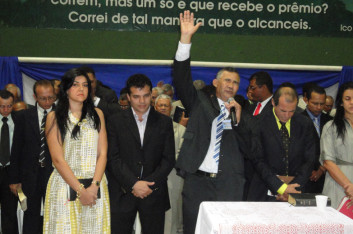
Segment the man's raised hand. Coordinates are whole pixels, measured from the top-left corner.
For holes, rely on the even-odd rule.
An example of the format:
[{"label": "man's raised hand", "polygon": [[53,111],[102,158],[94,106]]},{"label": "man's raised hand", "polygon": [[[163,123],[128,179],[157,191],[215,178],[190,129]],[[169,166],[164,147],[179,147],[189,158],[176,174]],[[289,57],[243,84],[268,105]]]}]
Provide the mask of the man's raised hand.
[{"label": "man's raised hand", "polygon": [[201,22],[200,22],[195,25],[194,24],[194,14],[188,10],[183,12],[185,13],[180,13],[180,21],[181,35],[180,42],[184,44],[189,44],[191,43],[191,39],[193,35],[198,29],[201,25]]}]

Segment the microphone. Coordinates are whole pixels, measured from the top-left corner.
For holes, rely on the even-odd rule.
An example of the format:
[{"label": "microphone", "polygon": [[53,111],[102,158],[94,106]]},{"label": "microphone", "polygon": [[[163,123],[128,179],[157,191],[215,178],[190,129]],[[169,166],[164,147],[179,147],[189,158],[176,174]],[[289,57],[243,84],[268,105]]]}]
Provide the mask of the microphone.
[{"label": "microphone", "polygon": [[[235,107],[231,107],[230,110],[230,114],[231,122],[232,126],[236,126],[237,125],[236,112]],[[235,98],[231,97],[228,99],[228,103],[231,103],[229,102],[234,101],[234,99]]]}]

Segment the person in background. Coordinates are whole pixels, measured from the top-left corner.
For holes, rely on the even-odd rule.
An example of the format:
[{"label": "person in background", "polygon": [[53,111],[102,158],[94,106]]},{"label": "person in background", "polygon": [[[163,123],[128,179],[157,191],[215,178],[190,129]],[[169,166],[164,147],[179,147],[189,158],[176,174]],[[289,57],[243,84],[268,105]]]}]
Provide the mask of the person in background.
[{"label": "person in background", "polygon": [[119,105],[122,110],[128,109],[130,106],[127,96],[127,94],[123,94],[119,96]]},{"label": "person in background", "polygon": [[156,98],[163,93],[163,89],[159,87],[154,87],[152,88],[151,101],[151,106],[153,106],[154,108]]},{"label": "person in background", "polygon": [[326,98],[326,99],[323,112],[333,117],[335,116],[336,110],[337,109],[333,108],[334,100],[332,96],[327,95]]},{"label": "person in background", "polygon": [[18,86],[12,83],[10,83],[6,85],[4,89],[12,93],[14,97],[14,103],[21,101],[21,92]]},{"label": "person in background", "polygon": [[[182,196],[181,196],[183,184],[183,179],[177,175],[175,167],[168,176],[168,182],[167,180],[169,196],[171,205],[171,209],[166,212],[164,234],[175,234],[178,232],[182,232],[183,225],[182,220]],[[171,98],[167,94],[162,94],[157,97],[156,102],[154,108],[159,112],[165,115],[170,117],[172,107],[171,102]],[[185,128],[184,126],[173,121],[174,136],[175,146],[175,157],[177,161],[178,156],[183,140],[183,136],[185,132]]]},{"label": "person in background", "polygon": [[261,114],[262,113],[266,113],[272,111],[273,106],[272,105],[271,99],[273,94],[273,82],[271,77],[267,72],[263,71],[259,71],[251,75],[249,83],[249,93],[252,98],[252,100],[255,102],[249,107],[249,111],[252,116],[256,116]]},{"label": "person in background", "polygon": [[13,111],[16,112],[22,110],[28,109],[28,107],[26,103],[22,101],[18,102],[13,104]]},{"label": "person in background", "polygon": [[315,85],[317,86],[311,86],[308,90],[306,96],[304,100],[307,105],[306,110],[301,113],[311,120],[313,124],[312,125],[313,133],[316,143],[314,169],[311,174],[310,179],[303,190],[303,192],[310,193],[320,193],[322,192],[325,176],[326,169],[319,163],[320,157],[320,139],[323,127],[326,123],[332,119],[332,117],[322,112],[325,103],[326,95],[325,91],[322,87]]},{"label": "person in background", "polygon": [[336,114],[333,120],[329,121],[323,128],[321,139],[321,152],[320,156],[324,166],[327,170],[323,191],[323,194],[331,198],[331,206],[336,209],[339,205],[343,197],[347,195],[351,201],[353,198],[353,119],[353,82],[349,82],[342,84],[339,88],[336,99]]},{"label": "person in background", "polygon": [[13,106],[14,98],[12,93],[6,90],[0,90],[0,193],[1,215],[1,230],[3,234],[18,234],[17,211],[17,206],[18,200],[16,196],[12,193],[9,187],[9,172],[11,153],[11,148],[13,141],[14,130],[16,122],[16,115],[13,111]]},{"label": "person in background", "polygon": [[62,82],[60,87],[59,100],[55,111],[48,114],[45,130],[47,140],[53,163],[55,168],[48,182],[44,210],[44,220],[43,233],[100,233],[105,234],[110,233],[110,207],[107,180],[104,174],[107,161],[107,137],[104,118],[102,111],[94,107],[93,101],[90,97],[91,88],[90,81],[85,71],[75,68],[66,72],[62,78]]}]

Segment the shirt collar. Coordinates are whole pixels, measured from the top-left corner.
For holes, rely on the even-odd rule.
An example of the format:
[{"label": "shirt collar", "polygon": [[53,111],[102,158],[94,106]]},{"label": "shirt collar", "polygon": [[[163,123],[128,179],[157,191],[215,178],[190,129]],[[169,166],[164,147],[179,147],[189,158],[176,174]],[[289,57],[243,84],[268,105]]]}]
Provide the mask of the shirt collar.
[{"label": "shirt collar", "polygon": [[[41,106],[40,108],[40,104],[39,106],[37,102],[37,109],[40,113],[44,114],[44,110]],[[46,109],[47,113],[48,113],[52,110],[52,106],[48,109]]]},{"label": "shirt collar", "polygon": [[318,121],[320,121],[321,113],[317,116],[314,116],[308,109],[307,107],[306,110],[309,116],[313,121],[314,118],[318,118]]},{"label": "shirt collar", "polygon": [[[144,119],[142,121],[146,120],[148,115],[150,111],[151,105],[146,112],[142,115],[142,119]],[[139,117],[138,116],[132,107],[131,107],[133,114],[136,120],[139,120]]]},{"label": "shirt collar", "polygon": [[[8,121],[9,122],[7,123],[12,122],[12,118],[10,113],[7,117]],[[2,119],[4,116],[3,117],[0,113],[0,120],[2,123]]]},{"label": "shirt collar", "polygon": [[261,106],[263,107],[264,106],[272,99],[273,95],[270,96],[270,97],[265,100],[261,102]]}]

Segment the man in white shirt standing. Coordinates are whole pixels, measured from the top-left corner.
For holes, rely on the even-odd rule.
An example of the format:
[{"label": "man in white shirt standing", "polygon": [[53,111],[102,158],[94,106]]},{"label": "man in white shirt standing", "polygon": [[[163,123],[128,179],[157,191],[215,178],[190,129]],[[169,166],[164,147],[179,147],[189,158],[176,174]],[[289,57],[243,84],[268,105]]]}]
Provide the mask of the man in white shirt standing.
[{"label": "man in white shirt standing", "polygon": [[[184,177],[183,198],[183,210],[184,234],[194,234],[200,202],[205,201],[242,201],[245,180],[244,169],[244,159],[249,148],[249,132],[247,128],[246,119],[242,114],[241,106],[233,99],[239,88],[240,76],[234,68],[225,68],[220,70],[213,82],[215,93],[206,93],[202,91],[198,91],[194,88],[191,75],[190,58],[191,38],[201,24],[194,25],[194,17],[189,11],[185,11],[180,17],[181,31],[181,36],[174,63],[174,72],[173,82],[179,97],[190,116],[183,142],[176,165],[179,175]],[[234,107],[234,120],[229,119],[230,113]]]}]

